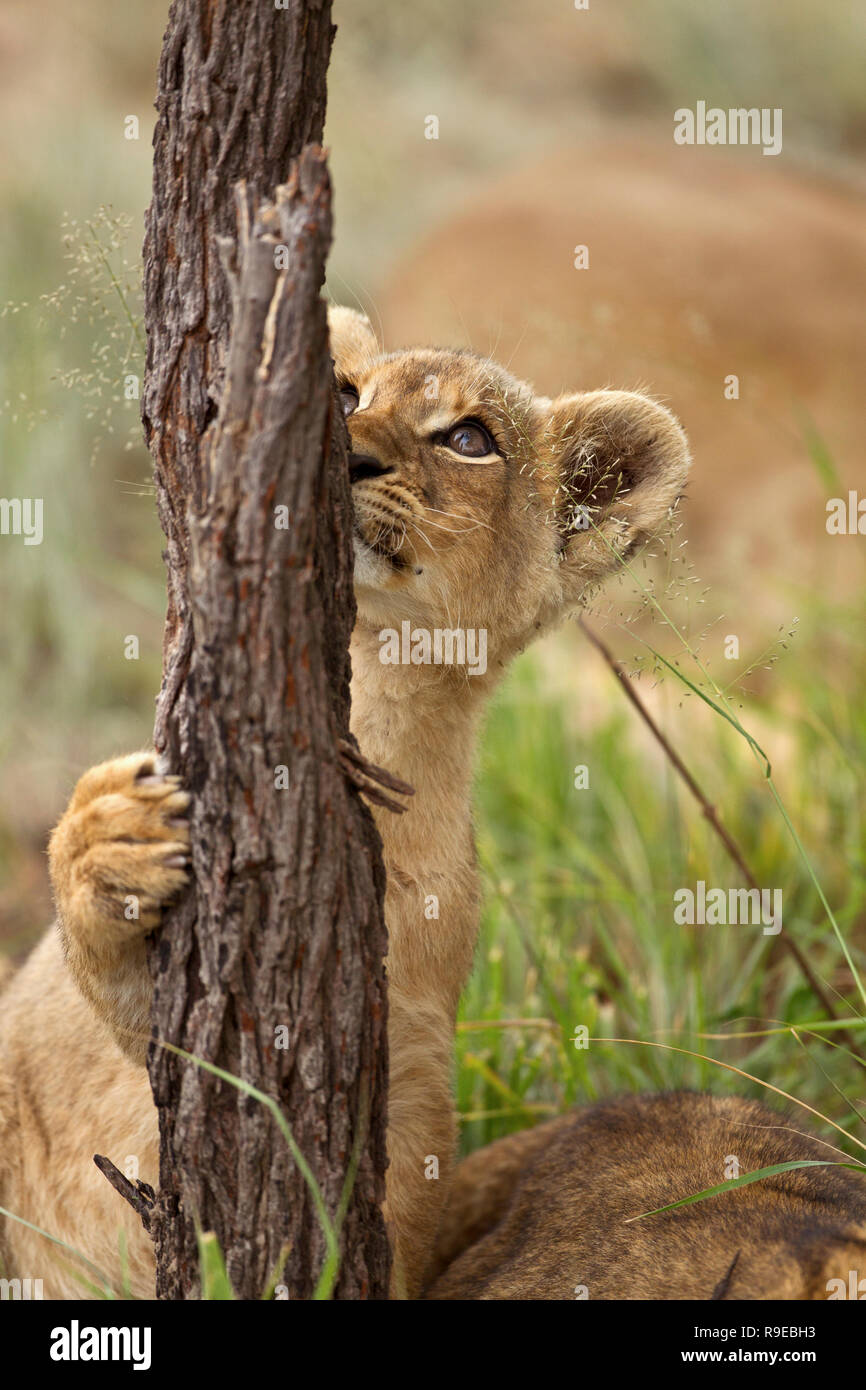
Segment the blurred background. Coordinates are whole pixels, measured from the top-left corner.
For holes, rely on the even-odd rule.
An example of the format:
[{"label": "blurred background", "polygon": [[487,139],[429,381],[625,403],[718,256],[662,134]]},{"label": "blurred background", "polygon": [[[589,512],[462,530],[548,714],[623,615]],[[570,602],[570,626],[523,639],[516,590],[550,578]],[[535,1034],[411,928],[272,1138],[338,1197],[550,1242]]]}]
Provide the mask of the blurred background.
[{"label": "blurred background", "polygon": [[[588,621],[636,675],[638,691],[737,839],[758,883],[784,890],[784,922],[842,1015],[865,1011],[858,983],[866,934],[864,614],[866,535],[827,535],[827,499],[865,493],[863,305],[866,288],[866,4],[840,0],[623,0],[578,11],[570,0],[427,0],[423,7],[336,0],[329,125],[338,222],[328,284],[332,297],[364,307],[389,347],[437,342],[492,354],[546,394],[608,386],[649,389],[680,416],[694,447],[694,473],[678,531],[595,602]],[[0,541],[0,946],[18,957],[51,919],[45,841],[77,777],[92,761],[148,743],[159,676],[164,586],[160,535],[131,378],[142,372],[138,260],[149,187],[155,75],[167,5],[157,0],[119,7],[108,0],[5,0],[0,15],[0,496],[45,498],[45,542]],[[860,1063],[834,1034],[814,1036],[822,1011],[797,965],[754,927],[675,927],[671,899],[677,887],[742,883],[711,827],[574,623],[520,659],[491,713],[480,767],[478,833],[486,893],[483,936],[459,1036],[459,1092],[467,1148],[583,1099],[621,1089],[683,1084],[759,1091],[715,1063],[637,1044],[665,1042],[742,1069],[800,1097],[857,1135]],[[674,110],[696,106],[783,108],[783,151],[674,145]],[[714,708],[720,693],[769,755],[782,799],[810,860],[801,857],[747,742]],[[568,1039],[579,1024],[592,1034],[637,1040],[576,1050]],[[820,905],[816,879],[835,913],[837,934]],[[574,767],[587,766],[589,789],[575,789]]]}]

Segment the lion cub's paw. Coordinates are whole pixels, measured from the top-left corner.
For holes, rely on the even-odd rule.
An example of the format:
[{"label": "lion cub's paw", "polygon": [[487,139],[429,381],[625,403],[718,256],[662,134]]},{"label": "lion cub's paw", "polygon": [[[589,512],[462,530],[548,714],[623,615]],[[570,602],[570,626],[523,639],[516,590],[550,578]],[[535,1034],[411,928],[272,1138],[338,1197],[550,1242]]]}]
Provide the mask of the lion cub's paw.
[{"label": "lion cub's paw", "polygon": [[164,764],[154,752],[124,757],[93,767],[79,780],[66,812],[52,835],[49,847],[50,867],[60,918],[66,931],[89,936],[109,928],[139,933],[150,931],[159,924],[161,907],[177,895],[187,882],[189,863],[188,793],[182,789],[179,778],[164,771]]}]

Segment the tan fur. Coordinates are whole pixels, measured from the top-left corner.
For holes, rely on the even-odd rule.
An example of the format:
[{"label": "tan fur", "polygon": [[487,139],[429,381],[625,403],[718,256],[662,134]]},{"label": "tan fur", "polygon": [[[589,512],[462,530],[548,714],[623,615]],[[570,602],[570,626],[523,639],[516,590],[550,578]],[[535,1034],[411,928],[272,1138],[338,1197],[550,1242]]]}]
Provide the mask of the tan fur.
[{"label": "tan fur", "polygon": [[629,1219],[726,1181],[732,1156],[738,1157],[740,1174],[788,1161],[840,1162],[842,1154],[804,1131],[797,1117],[780,1115],[755,1102],[690,1093],[622,1097],[584,1109],[479,1150],[458,1167],[441,1229],[428,1299],[572,1299],[580,1295],[592,1299],[828,1299],[828,1280],[866,1277],[866,1175],[831,1167],[794,1170],[680,1209],[633,1222]]},{"label": "tan fur", "polygon": [[[383,355],[366,320],[348,310],[333,310],[330,323],[338,382],[357,391],[360,404],[349,420],[353,455],[377,460],[382,473],[355,481],[357,622],[352,641],[352,726],[364,755],[412,783],[416,793],[404,816],[376,810],[388,874],[390,1091],[386,1214],[395,1248],[395,1289],[414,1297],[421,1289],[437,1232],[456,1147],[450,1073],[455,1012],[473,958],[480,903],[470,815],[475,744],[486,699],[514,654],[561,615],[664,521],[682,489],[689,461],[684,438],[672,415],[643,395],[602,390],[546,401],[493,363],[468,354],[420,350]],[[0,1034],[0,1204],[66,1240],[116,1275],[116,1232],[122,1225],[130,1243],[133,1292],[153,1296],[149,1242],[127,1209],[91,1164],[96,1150],[120,1162],[135,1153],[141,1179],[156,1181],[156,1122],[142,1061],[149,1028],[150,981],[145,967],[144,937],[184,880],[186,796],[147,753],[105,764],[83,777],[51,841],[51,868],[59,921],[3,995]],[[474,677],[456,665],[383,665],[379,631],[399,629],[403,619],[417,627],[486,630],[487,671]],[[5,1263],[21,1277],[43,1277],[49,1296],[75,1296],[81,1292],[45,1241],[8,1221],[2,1234]],[[466,418],[480,420],[498,440],[499,455],[465,459],[442,441],[442,433]],[[138,921],[123,917],[130,893],[142,901]],[[424,915],[432,898],[438,899],[438,916]],[[424,1176],[435,1158],[440,1177]]]}]

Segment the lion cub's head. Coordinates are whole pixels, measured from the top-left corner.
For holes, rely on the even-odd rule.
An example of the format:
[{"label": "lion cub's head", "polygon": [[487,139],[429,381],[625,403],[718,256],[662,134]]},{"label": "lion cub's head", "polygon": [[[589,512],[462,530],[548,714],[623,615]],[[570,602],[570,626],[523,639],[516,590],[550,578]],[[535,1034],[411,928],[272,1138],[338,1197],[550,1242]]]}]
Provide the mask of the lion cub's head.
[{"label": "lion cub's head", "polygon": [[355,586],[361,623],[391,627],[405,620],[430,626],[486,628],[491,651],[503,660],[613,569],[659,527],[680,495],[690,461],[685,437],[671,413],[641,394],[602,390],[546,399],[489,360],[464,352],[421,349],[383,353],[365,316],[344,308],[332,308],[329,316],[334,367],[351,438],[350,465],[356,529]]}]

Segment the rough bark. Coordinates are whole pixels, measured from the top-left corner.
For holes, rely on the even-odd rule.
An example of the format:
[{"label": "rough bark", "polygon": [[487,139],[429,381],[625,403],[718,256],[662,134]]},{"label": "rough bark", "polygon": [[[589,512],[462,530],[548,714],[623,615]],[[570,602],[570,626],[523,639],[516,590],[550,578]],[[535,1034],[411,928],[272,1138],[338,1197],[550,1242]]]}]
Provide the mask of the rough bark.
[{"label": "rough bark", "polygon": [[[348,749],[348,641],[355,612],[351,588],[351,518],[343,421],[335,402],[321,287],[330,235],[330,194],[324,157],[316,147],[294,155],[321,135],[331,28],[326,0],[291,0],[286,11],[251,0],[175,0],[160,65],[153,194],[144,249],[148,361],[142,417],[154,459],[159,513],[168,541],[168,615],[155,741],[194,794],[191,822],[194,888],[168,916],[152,951],[154,1035],[243,1078],[279,1103],[333,1217],[350,1182],[336,1298],[385,1297],[389,1256],[380,1209],[384,1189],[386,1085],[383,876],[378,836],[349,778],[359,779]],[[237,1297],[259,1298],[278,1264],[290,1298],[312,1295],[326,1246],[310,1193],[270,1112],[260,1103],[155,1043],[148,1064],[161,1124],[160,1188],[150,1222],[156,1245],[158,1297],[187,1299],[199,1291],[195,1224],[216,1232]],[[276,245],[286,246],[288,271],[275,266]],[[259,201],[287,178],[272,204]]]}]

